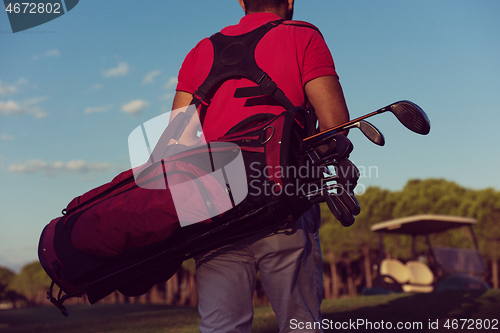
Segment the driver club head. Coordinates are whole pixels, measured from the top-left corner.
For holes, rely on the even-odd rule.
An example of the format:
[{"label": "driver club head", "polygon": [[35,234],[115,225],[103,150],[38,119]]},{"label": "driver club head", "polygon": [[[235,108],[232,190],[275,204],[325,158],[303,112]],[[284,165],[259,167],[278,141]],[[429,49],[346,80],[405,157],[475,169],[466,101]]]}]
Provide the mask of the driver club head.
[{"label": "driver club head", "polygon": [[370,141],[380,146],[384,146],[385,144],[385,139],[382,133],[372,124],[364,120],[361,120],[348,126],[344,129],[347,129],[355,127],[359,129]]},{"label": "driver club head", "polygon": [[[315,134],[303,139],[304,142],[313,144],[316,142],[321,142],[337,132],[353,127],[357,127],[356,123],[373,116],[389,111],[394,114],[397,118],[405,127],[414,132],[420,134],[425,135],[430,132],[430,121],[427,115],[419,106],[412,102],[407,100],[402,100],[360,117],[339,125]],[[363,125],[364,128],[371,127],[374,131],[374,126],[370,124],[371,126]]]},{"label": "driver club head", "polygon": [[430,131],[430,121],[428,117],[424,111],[420,107],[414,103],[406,100],[396,102],[383,109],[385,109],[392,112],[403,125],[410,130],[416,133],[424,135],[428,134]]}]

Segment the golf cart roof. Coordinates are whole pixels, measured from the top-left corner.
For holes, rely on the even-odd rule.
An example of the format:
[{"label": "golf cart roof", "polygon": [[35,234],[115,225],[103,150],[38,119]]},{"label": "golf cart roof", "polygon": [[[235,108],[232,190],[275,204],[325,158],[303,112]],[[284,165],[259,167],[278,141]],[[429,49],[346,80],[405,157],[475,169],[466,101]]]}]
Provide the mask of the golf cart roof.
[{"label": "golf cart roof", "polygon": [[477,223],[476,219],[457,216],[425,214],[423,215],[417,215],[394,219],[377,223],[371,226],[370,230],[376,232],[416,235],[423,235],[427,233],[438,233],[450,229],[469,225],[473,225]]}]

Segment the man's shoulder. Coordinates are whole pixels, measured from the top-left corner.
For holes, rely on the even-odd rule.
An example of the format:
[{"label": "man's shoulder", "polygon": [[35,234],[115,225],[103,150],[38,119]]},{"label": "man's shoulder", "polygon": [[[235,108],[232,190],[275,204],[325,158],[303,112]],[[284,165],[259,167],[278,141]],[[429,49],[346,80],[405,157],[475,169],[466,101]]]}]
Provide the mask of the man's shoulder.
[{"label": "man's shoulder", "polygon": [[195,47],[190,51],[191,54],[195,54],[199,52],[205,52],[211,50],[212,50],[212,45],[209,37],[205,37],[197,43]]},{"label": "man's shoulder", "polygon": [[316,31],[321,35],[322,35],[319,29],[314,25],[308,22],[296,20],[284,20],[282,24],[284,25],[300,27],[301,28],[307,28],[312,29]]}]

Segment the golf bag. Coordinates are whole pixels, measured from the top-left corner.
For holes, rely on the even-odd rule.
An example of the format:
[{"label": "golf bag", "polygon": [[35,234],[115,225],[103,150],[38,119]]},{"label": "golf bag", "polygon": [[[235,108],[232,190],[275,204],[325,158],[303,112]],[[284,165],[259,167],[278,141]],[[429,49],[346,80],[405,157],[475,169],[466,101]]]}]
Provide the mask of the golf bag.
[{"label": "golf bag", "polygon": [[[314,203],[326,200],[336,216],[346,224],[351,224],[359,211],[359,206],[352,192],[357,179],[357,169],[347,158],[353,147],[346,137],[336,134],[305,145],[303,139],[315,133],[315,120],[307,110],[293,105],[271,79],[256,65],[253,55],[238,62],[225,60],[234,55],[223,54],[229,45],[242,41],[254,49],[261,37],[282,21],[269,23],[245,35],[228,37],[218,34],[211,37],[214,47],[214,65],[206,80],[193,95],[193,105],[175,116],[164,131],[146,163],[120,174],[111,181],[72,200],[63,212],[63,216],[54,219],[43,230],[39,245],[39,258],[42,266],[53,281],[48,297],[67,316],[63,303],[66,299],[86,294],[90,303],[94,303],[116,290],[128,296],[145,294],[154,284],[168,280],[185,260],[263,230],[275,230],[295,220]],[[288,110],[280,114],[257,114],[242,121],[217,140],[190,146],[176,145],[187,124],[200,105],[206,105],[221,82],[235,76],[244,77],[256,82],[258,86],[237,91],[238,97],[267,94],[273,97]],[[345,176],[328,166],[354,168],[353,176]],[[52,295],[54,283],[61,289],[57,298]],[[291,170],[305,170],[300,177]],[[218,63],[233,64],[218,67]],[[352,190],[345,190],[349,182]]]}]

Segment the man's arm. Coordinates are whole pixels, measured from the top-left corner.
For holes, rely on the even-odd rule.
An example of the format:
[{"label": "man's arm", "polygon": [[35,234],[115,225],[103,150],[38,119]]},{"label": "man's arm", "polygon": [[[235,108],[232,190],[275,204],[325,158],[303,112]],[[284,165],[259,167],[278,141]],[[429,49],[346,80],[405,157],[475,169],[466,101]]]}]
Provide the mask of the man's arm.
[{"label": "man's arm", "polygon": [[188,106],[192,99],[193,98],[191,94],[183,91],[176,91],[176,93],[174,97],[172,109],[172,114],[173,116],[177,109]]},{"label": "man's arm", "polygon": [[[201,129],[199,125],[199,118],[197,113],[195,113],[179,139],[179,144],[187,145],[187,146],[195,144],[200,141],[196,133]],[[193,96],[189,93],[182,91],[177,91],[174,98],[170,120],[174,119],[175,116],[179,113],[179,109],[189,106]]]},{"label": "man's arm", "polygon": [[[307,82],[304,89],[308,99],[314,109],[319,122],[319,130],[323,131],[349,121],[349,115],[342,88],[337,77],[329,75],[331,76],[322,76]],[[341,133],[347,135],[348,131],[346,131]]]}]

